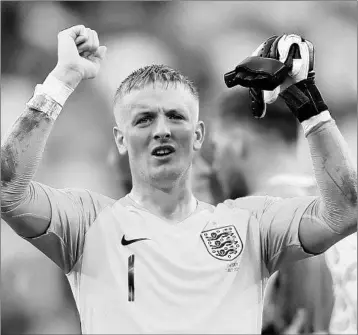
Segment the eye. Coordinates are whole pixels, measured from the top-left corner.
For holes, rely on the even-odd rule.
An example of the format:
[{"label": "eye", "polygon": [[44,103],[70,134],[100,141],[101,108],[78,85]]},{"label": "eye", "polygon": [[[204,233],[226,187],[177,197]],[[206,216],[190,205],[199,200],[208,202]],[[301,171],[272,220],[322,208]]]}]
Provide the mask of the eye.
[{"label": "eye", "polygon": [[136,121],[138,122],[135,124],[143,124],[141,125],[149,123],[152,119],[152,117],[150,116],[147,116],[143,117]]},{"label": "eye", "polygon": [[169,113],[168,117],[170,118],[168,119],[180,120],[184,119],[184,117],[178,113],[174,112],[173,113]]}]

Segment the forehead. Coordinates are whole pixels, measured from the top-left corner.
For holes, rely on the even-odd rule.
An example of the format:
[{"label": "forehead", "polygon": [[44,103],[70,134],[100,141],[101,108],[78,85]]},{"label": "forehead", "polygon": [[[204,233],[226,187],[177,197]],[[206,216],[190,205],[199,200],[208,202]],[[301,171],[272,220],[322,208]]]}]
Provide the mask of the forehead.
[{"label": "forehead", "polygon": [[167,110],[170,109],[175,109],[190,113],[196,109],[198,104],[197,100],[189,90],[184,85],[180,84],[175,85],[171,84],[167,86],[162,84],[157,84],[155,85],[148,85],[140,89],[136,89],[123,96],[118,106],[121,111],[132,114],[136,111],[145,110],[149,110],[153,111],[161,109]]}]

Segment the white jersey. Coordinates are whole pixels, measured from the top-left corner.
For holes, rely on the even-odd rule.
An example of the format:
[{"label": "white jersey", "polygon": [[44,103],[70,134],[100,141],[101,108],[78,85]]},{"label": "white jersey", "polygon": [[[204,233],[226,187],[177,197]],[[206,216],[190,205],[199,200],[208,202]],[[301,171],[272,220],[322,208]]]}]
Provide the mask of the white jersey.
[{"label": "white jersey", "polygon": [[64,269],[71,286],[79,312],[83,334],[162,333],[196,333],[207,334],[212,333],[261,334],[261,328],[263,293],[266,280],[283,262],[306,258],[311,255],[304,252],[298,238],[298,226],[307,207],[314,201],[313,197],[285,199],[266,197],[250,197],[227,201],[215,207],[199,201],[196,210],[190,217],[178,224],[169,224],[125,197],[115,202],[90,192],[60,191],[45,187],[52,205],[52,220],[47,232],[39,237],[28,240]]}]

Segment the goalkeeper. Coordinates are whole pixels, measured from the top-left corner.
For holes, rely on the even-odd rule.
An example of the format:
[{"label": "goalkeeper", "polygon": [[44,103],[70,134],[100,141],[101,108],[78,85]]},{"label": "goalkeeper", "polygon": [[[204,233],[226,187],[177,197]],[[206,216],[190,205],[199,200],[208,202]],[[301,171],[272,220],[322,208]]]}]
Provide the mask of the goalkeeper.
[{"label": "goalkeeper", "polygon": [[82,80],[96,77],[107,49],[99,43],[97,32],[83,26],[74,26],[58,34],[58,63],[42,84],[37,86],[33,96],[3,142],[1,150],[2,181],[1,200],[2,217],[16,232],[55,262],[67,275],[79,310],[82,332],[86,334],[107,333],[261,333],[263,292],[267,278],[284,264],[322,253],[343,238],[357,231],[357,198],[356,171],[347,147],[314,82],[312,46],[297,35],[284,35],[268,41],[257,53],[234,71],[231,85],[239,84],[248,86],[254,101],[253,108],[256,116],[263,116],[265,104],[273,101],[280,95],[301,122],[309,144],[320,197],[277,198],[265,196],[238,198],[213,206],[197,200],[193,195],[191,185],[192,161],[195,153],[201,149],[205,133],[204,123],[199,120],[199,102],[196,88],[185,76],[166,66],[151,65],[134,71],[121,84],[116,92],[114,109],[117,125],[112,131],[120,154],[128,153],[133,183],[132,190],[123,198],[115,200],[88,190],[56,189],[33,180],[49,135],[67,100]]}]

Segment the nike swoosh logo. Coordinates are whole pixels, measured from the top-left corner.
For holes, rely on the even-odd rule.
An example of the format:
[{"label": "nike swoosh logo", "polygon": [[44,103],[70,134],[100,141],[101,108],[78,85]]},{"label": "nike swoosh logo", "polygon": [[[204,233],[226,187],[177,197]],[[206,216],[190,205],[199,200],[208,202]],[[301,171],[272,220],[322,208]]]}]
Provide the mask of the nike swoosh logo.
[{"label": "nike swoosh logo", "polygon": [[129,240],[126,240],[125,235],[123,235],[121,242],[122,245],[125,246],[133,243],[136,242],[144,240],[149,240],[149,238],[141,238]]}]

